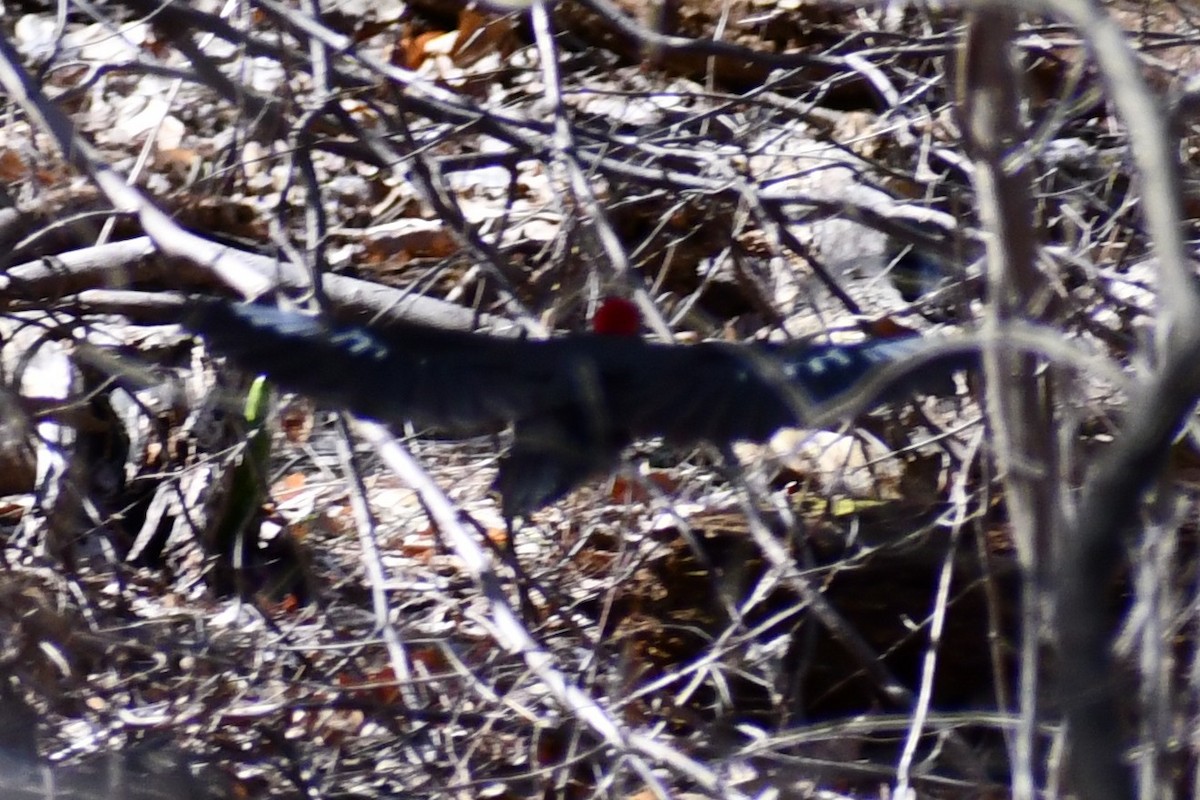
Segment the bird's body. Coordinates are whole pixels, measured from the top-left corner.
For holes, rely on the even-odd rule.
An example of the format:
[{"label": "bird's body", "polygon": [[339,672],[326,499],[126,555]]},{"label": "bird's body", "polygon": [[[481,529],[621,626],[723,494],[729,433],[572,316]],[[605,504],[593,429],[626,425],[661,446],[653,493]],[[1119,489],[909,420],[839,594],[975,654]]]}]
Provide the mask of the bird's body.
[{"label": "bird's body", "polygon": [[[918,336],[846,345],[742,344],[711,342],[689,345],[654,344],[635,337],[580,334],[542,340],[514,339],[412,326],[380,330],[330,324],[313,317],[263,306],[200,301],[190,311],[185,324],[242,368],[266,374],[283,387],[312,396],[316,400],[386,422],[406,422],[456,435],[472,435],[514,424],[514,445],[496,477],[507,517],[520,516],[559,498],[587,476],[613,467],[624,447],[639,438],[660,437],[673,444],[766,440],[781,427],[805,424],[856,390],[870,373],[903,360],[923,348]],[[944,383],[946,368],[936,375]]]}]

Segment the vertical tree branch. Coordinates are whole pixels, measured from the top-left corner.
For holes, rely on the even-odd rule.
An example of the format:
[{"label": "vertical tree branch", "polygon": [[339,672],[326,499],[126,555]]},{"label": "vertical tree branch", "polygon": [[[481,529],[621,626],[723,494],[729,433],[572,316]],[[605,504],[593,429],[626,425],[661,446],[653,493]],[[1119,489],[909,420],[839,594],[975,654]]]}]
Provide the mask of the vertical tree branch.
[{"label": "vertical tree branch", "polygon": [[975,7],[1019,7],[1040,13],[1048,10],[1080,28],[1129,135],[1131,152],[1141,174],[1141,205],[1157,256],[1161,309],[1156,321],[1159,368],[1130,393],[1129,412],[1122,434],[1090,473],[1074,518],[1062,531],[1055,597],[1062,702],[1073,737],[1071,764],[1077,793],[1083,798],[1126,798],[1134,796],[1120,735],[1115,670],[1110,647],[1111,631],[1101,600],[1111,588],[1111,578],[1121,561],[1123,533],[1137,522],[1146,493],[1158,482],[1169,445],[1200,397],[1200,372],[1194,367],[1200,355],[1200,294],[1196,289],[1193,263],[1184,245],[1181,227],[1181,173],[1161,106],[1140,75],[1139,66],[1121,30],[1097,0],[981,0]]},{"label": "vertical tree branch", "polygon": [[1012,321],[1043,317],[1045,304],[1039,291],[1045,284],[1037,270],[1030,178],[1020,153],[1025,137],[1020,111],[1022,77],[1013,59],[1012,44],[1017,34],[1018,14],[1010,9],[991,7],[977,10],[969,20],[957,72],[959,98],[967,148],[975,163],[974,178],[987,251],[988,300],[982,327],[989,344],[984,350],[985,402],[997,458],[1003,475],[1006,504],[1022,571],[1021,598],[1022,617],[1018,700],[1020,721],[1014,745],[1014,797],[1029,800],[1037,796],[1034,772],[1040,642],[1046,619],[1042,600],[1052,532],[1057,521],[1057,457],[1049,407],[1038,372],[1038,358],[998,347],[1005,327]]}]

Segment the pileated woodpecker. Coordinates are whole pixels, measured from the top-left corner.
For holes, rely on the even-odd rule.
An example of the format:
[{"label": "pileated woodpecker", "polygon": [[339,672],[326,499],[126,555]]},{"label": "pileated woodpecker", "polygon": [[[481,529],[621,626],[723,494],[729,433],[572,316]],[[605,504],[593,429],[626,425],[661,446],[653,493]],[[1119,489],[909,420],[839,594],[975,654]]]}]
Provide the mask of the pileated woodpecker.
[{"label": "pileated woodpecker", "polygon": [[[585,478],[614,467],[623,448],[638,438],[660,437],[675,445],[767,440],[781,427],[819,423],[863,411],[872,404],[913,391],[944,392],[951,373],[978,360],[964,351],[934,352],[917,335],[842,345],[700,343],[693,345],[654,344],[636,337],[577,334],[542,340],[515,339],[413,326],[380,329],[337,325],[315,317],[259,305],[240,305],[208,299],[193,301],[183,324],[243,369],[265,374],[283,387],[376,420],[411,423],[455,435],[473,435],[514,425],[513,448],[501,461],[494,487],[502,493],[502,513],[511,520],[559,499]],[[896,371],[895,364],[918,357],[918,369]]]}]

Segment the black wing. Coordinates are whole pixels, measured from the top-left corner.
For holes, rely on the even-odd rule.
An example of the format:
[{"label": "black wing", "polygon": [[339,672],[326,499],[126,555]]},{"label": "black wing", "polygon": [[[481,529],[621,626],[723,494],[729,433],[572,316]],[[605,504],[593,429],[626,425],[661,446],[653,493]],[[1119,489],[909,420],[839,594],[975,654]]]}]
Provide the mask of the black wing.
[{"label": "black wing", "polygon": [[569,355],[555,342],[533,342],[415,326],[390,327],[384,330],[333,324],[318,318],[259,305],[240,305],[202,299],[190,307],[183,325],[204,337],[213,350],[246,370],[266,374],[280,386],[368,417],[389,422],[405,421],[459,435],[495,430],[510,422],[586,399],[589,387],[600,379],[587,369],[563,369]]},{"label": "black wing", "polygon": [[[662,436],[678,444],[702,440],[722,444],[740,440],[765,441],[781,428],[829,421],[830,412],[856,413],[912,393],[954,393],[953,372],[973,366],[979,359],[977,353],[962,350],[941,352],[918,335],[840,345],[747,345],[710,342],[692,346],[668,348],[660,357],[650,357],[650,369],[631,369],[627,374],[615,370],[611,381],[613,410],[635,437]],[[898,366],[910,359],[918,359],[916,369],[906,372]],[[896,378],[881,384],[877,378]]]}]

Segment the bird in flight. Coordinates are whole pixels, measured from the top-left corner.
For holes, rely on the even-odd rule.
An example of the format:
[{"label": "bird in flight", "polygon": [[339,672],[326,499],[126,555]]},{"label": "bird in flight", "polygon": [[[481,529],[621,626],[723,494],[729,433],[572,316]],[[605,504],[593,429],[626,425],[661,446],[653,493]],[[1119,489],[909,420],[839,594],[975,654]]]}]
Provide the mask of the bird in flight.
[{"label": "bird in flight", "polygon": [[[928,343],[914,335],[843,344],[705,342],[687,345],[650,342],[631,335],[571,334],[537,341],[407,325],[382,328],[340,325],[322,318],[266,306],[196,298],[189,302],[183,326],[203,337],[213,351],[245,370],[265,374],[281,387],[382,422],[406,423],[460,437],[492,432],[513,425],[513,446],[501,460],[494,486],[501,494],[503,515],[511,521],[559,499],[585,479],[615,467],[624,448],[637,439],[660,437],[670,445],[766,441],[782,427],[822,424],[915,391],[944,393],[954,371],[976,363],[979,355],[958,350],[930,354]],[[919,365],[908,371],[894,369],[914,357]]]}]

